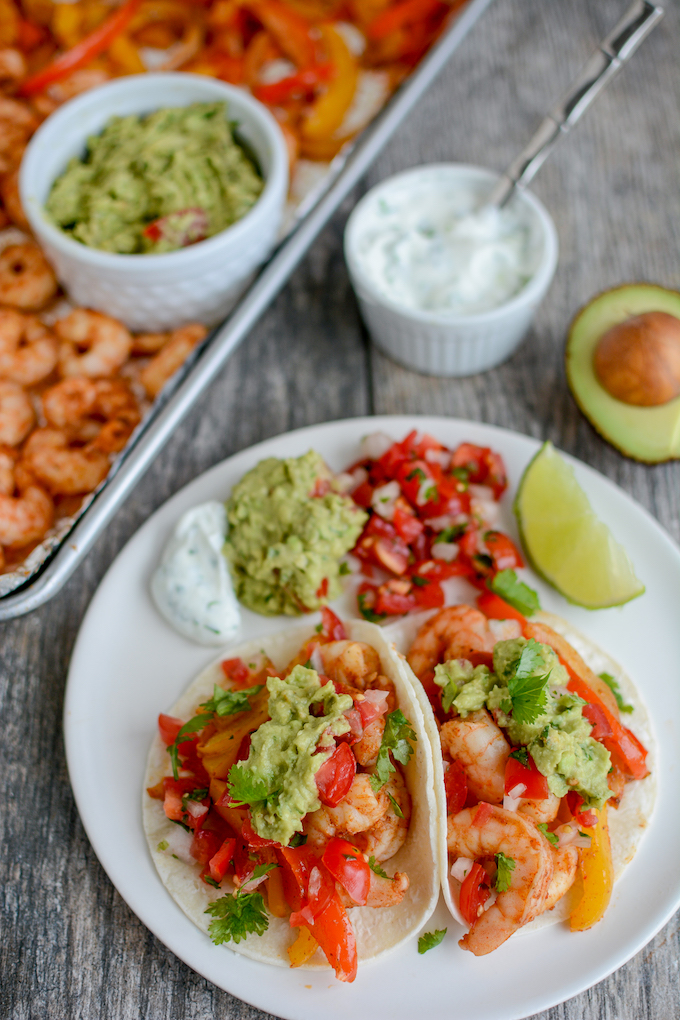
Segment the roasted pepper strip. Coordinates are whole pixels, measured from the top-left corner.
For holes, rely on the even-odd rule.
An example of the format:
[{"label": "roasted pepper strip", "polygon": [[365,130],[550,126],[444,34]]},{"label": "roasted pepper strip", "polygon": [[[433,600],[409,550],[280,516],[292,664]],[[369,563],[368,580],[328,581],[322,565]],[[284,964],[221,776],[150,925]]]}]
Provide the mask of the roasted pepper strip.
[{"label": "roasted pepper strip", "polygon": [[611,849],[607,817],[607,805],[599,812],[593,812],[598,815],[597,825],[582,830],[591,838],[591,847],[579,849],[579,867],[583,884],[583,896],[570,917],[570,926],[572,931],[581,931],[589,929],[602,918],[610,901],[614,879]]},{"label": "roasted pepper strip", "polygon": [[300,69],[315,63],[315,46],[310,34],[310,26],[308,22],[278,0],[248,0],[244,5],[262,24],[272,35],[285,55],[289,57]]},{"label": "roasted pepper strip", "polygon": [[291,963],[292,968],[300,967],[308,961],[314,954],[318,947],[318,944],[307,927],[302,927],[298,929],[299,934],[295,942],[287,950]]},{"label": "roasted pepper strip", "polygon": [[440,0],[403,0],[377,16],[370,24],[367,31],[369,39],[376,41],[384,38],[396,30],[405,26],[425,19],[434,13],[442,9],[444,5]]},{"label": "roasted pepper strip", "polygon": [[339,32],[329,25],[322,25],[320,29],[329,60],[335,67],[336,73],[326,92],[318,98],[312,107],[309,115],[302,125],[302,138],[315,142],[328,138],[340,127],[355,94],[358,77],[358,65]]},{"label": "roasted pepper strip", "polygon": [[38,73],[25,81],[19,90],[21,95],[27,96],[36,94],[42,91],[49,85],[65,78],[77,69],[86,65],[108,48],[114,39],[126,29],[140,5],[141,0],[126,0],[126,3],[93,32],[71,49],[59,57]]},{"label": "roasted pepper strip", "polygon": [[333,64],[326,63],[305,68],[272,84],[255,86],[254,95],[262,102],[268,104],[274,104],[284,102],[293,96],[304,94],[313,90],[318,84],[331,78],[334,72]]}]

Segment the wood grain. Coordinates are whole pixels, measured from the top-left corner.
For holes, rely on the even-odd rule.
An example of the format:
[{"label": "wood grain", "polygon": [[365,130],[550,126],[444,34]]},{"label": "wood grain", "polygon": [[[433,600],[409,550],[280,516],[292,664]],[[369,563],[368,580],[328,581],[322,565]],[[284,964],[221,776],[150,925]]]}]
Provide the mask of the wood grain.
[{"label": "wood grain", "polygon": [[[67,777],[61,731],[62,699],[69,659],[81,618],[101,577],[123,544],[158,505],[195,475],[230,454],[260,440],[298,426],[367,413],[438,413],[494,423],[552,441],[608,475],[651,511],[676,540],[680,540],[680,465],[645,467],[626,460],[599,439],[578,412],[566,387],[562,360],[565,335],[571,317],[596,291],[635,278],[680,287],[680,82],[677,59],[680,41],[677,9],[669,2],[665,20],[538,176],[533,189],[552,211],[560,237],[561,255],[556,278],[525,343],[506,364],[486,374],[462,380],[435,379],[407,372],[373,349],[359,319],[342,259],[342,232],[351,202],[335,217],[292,280],[194,412],[188,417],[71,582],[46,608],[0,628],[0,804],[0,883],[2,890],[2,935],[0,939],[0,1018],[10,1020],[200,1020],[263,1020],[266,1015],[208,984],[166,950],[123,903],[96,860],[76,812]],[[353,196],[391,173],[422,162],[460,160],[501,169],[528,138],[549,103],[557,98],[590,50],[628,5],[622,0],[497,0]],[[541,1015],[543,1020],[669,1020],[680,1018],[679,979],[680,934],[677,915],[642,952],[599,986]]]}]

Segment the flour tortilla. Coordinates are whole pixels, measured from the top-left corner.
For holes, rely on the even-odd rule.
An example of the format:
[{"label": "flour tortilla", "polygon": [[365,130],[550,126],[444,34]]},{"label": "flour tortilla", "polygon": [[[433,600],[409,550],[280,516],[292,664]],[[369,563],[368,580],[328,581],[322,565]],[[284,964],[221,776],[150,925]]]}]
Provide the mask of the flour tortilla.
[{"label": "flour tortilla", "polygon": [[[634,711],[622,717],[622,721],[638,738],[649,752],[647,759],[650,775],[643,779],[627,784],[618,809],[609,809],[607,815],[609,826],[615,880],[619,878],[628,863],[632,860],[649,823],[653,810],[656,791],[654,741],[647,710],[637,690],[620,665],[565,620],[548,612],[540,612],[531,617],[532,621],[545,623],[566,639],[596,674],[607,672],[618,682],[624,702],[633,706]],[[427,731],[433,747],[437,803],[437,814],[440,849],[439,859],[441,886],[447,906],[455,919],[467,928],[458,906],[459,883],[451,877],[446,843],[447,819],[443,765],[438,726],[427,697],[416,677],[412,674]],[[384,629],[398,652],[406,655],[423,623],[435,613],[427,612],[406,618]],[[579,890],[573,888],[551,909],[517,931],[516,937],[567,919],[575,905]]]},{"label": "flour tortilla", "polygon": [[[349,638],[369,644],[380,654],[382,673],[394,682],[398,706],[409,720],[417,737],[414,753],[404,771],[413,809],[406,842],[394,857],[382,864],[387,873],[406,872],[411,884],[401,904],[386,908],[352,907],[349,913],[357,942],[359,963],[369,961],[402,944],[416,933],[432,914],[438,899],[442,866],[439,859],[441,844],[435,795],[441,772],[441,754],[438,758],[436,777],[431,742],[410,668],[389,642],[381,629],[362,620],[344,623]],[[218,891],[200,880],[200,865],[181,861],[158,849],[159,844],[176,838],[181,828],[166,818],[161,801],[149,797],[145,790],[171,773],[169,756],[158,735],[150,748],[143,792],[143,822],[151,855],[164,885],[181,909],[206,934],[212,918],[204,913],[209,904],[229,891],[228,882]],[[219,663],[225,658],[240,657],[245,661],[263,650],[278,669],[285,666],[314,632],[313,625],[292,626],[284,632],[224,649],[219,659],[198,675],[168,713],[186,721],[194,715],[198,704],[212,696],[214,685],[226,683]],[[227,948],[261,962],[289,967],[288,947],[295,941],[297,930],[291,928],[288,919],[269,917],[269,929],[261,936],[251,935],[239,944],[227,943]],[[329,968],[324,956],[319,949],[306,966],[310,969]]]}]

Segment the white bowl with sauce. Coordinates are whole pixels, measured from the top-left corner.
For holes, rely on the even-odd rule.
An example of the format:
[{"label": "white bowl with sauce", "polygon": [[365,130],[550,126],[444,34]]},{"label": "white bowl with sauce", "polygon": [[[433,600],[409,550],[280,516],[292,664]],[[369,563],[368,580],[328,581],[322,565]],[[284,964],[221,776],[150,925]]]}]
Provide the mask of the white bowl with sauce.
[{"label": "white bowl with sauce", "polygon": [[465,376],[486,370],[507,359],[523,339],[554,275],[558,256],[558,242],[554,224],[542,203],[526,190],[517,194],[503,211],[490,211],[483,220],[469,216],[488,196],[498,176],[487,169],[460,164],[432,164],[411,169],[386,179],[366,194],[354,209],[345,228],[345,257],[362,316],[377,346],[399,363],[423,373],[441,376]]},{"label": "white bowl with sauce", "polygon": [[[118,79],[87,92],[63,105],[45,121],[31,140],[23,158],[20,175],[20,197],[33,232],[74,303],[110,314],[134,330],[163,330],[198,321],[212,327],[229,313],[257,269],[269,256],[277,241],[288,188],[288,155],[281,129],[267,109],[243,90],[205,76],[182,73],[139,74]],[[91,248],[68,236],[49,220],[43,208],[56,178],[62,174],[71,158],[84,156],[88,136],[99,134],[112,117],[148,113],[163,108],[226,100],[228,118],[237,122],[239,135],[254,152],[266,183],[263,191],[250,210],[230,227],[211,237],[175,251],[159,254],[117,254]]]}]

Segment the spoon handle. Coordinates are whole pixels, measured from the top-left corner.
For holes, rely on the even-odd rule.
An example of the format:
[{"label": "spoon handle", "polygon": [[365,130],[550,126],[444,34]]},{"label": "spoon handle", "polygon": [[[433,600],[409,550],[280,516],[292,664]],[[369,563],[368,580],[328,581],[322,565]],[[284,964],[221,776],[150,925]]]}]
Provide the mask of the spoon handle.
[{"label": "spoon handle", "polygon": [[513,160],[499,180],[486,204],[502,207],[508,200],[516,188],[525,186],[531,181],[562,135],[569,131],[663,16],[664,9],[646,0],[636,0],[625,15],[602,41],[558,102],[547,115],[522,152]]}]

